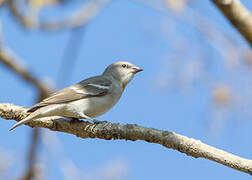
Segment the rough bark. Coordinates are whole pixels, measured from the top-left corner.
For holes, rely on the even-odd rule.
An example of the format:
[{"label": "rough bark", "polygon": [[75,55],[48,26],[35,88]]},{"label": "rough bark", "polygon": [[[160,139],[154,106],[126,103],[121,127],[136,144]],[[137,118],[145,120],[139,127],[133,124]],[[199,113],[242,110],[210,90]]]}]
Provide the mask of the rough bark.
[{"label": "rough bark", "polygon": [[[154,143],[159,144],[167,148],[170,148],[179,151],[188,155],[196,158],[200,157],[211,160],[224,165],[231,168],[250,174],[252,174],[252,160],[242,158],[224,151],[205,144],[198,140],[181,135],[175,133],[170,131],[151,128],[142,127],[138,125],[134,124],[128,124],[124,125],[117,123],[112,123],[106,122],[98,124],[93,124],[89,122],[85,121],[80,121],[72,122],[68,120],[65,120],[59,117],[52,117],[48,118],[43,118],[35,120],[27,124],[28,126],[33,127],[40,127],[47,128],[51,130],[56,131],[63,132],[75,135],[81,138],[98,138],[108,140],[115,139],[121,139],[134,141],[139,140],[143,140],[150,143]],[[7,120],[13,119],[19,121],[27,116],[27,108],[6,103],[0,103],[0,117],[1,117]]]}]

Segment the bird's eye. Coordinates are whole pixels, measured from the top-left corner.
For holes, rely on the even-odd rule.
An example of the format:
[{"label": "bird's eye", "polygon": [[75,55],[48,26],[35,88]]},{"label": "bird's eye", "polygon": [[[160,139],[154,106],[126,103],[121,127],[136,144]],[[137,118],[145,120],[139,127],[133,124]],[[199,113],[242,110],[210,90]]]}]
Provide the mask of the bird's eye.
[{"label": "bird's eye", "polygon": [[122,67],[125,68],[126,68],[127,65],[126,64],[122,64]]}]

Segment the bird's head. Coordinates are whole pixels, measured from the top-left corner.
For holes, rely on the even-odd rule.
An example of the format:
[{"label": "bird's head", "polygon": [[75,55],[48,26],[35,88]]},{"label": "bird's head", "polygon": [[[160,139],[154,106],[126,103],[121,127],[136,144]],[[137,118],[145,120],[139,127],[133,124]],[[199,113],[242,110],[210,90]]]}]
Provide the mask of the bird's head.
[{"label": "bird's head", "polygon": [[106,75],[111,75],[112,77],[120,82],[122,87],[125,88],[127,84],[131,81],[135,74],[144,70],[141,68],[136,66],[129,62],[120,61],[112,64],[107,67],[103,74]]}]

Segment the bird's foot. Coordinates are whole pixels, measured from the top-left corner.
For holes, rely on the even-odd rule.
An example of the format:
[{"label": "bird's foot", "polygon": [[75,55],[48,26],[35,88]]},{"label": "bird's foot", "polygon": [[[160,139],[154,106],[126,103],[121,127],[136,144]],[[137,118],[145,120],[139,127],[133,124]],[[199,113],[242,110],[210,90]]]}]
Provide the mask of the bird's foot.
[{"label": "bird's foot", "polygon": [[93,119],[92,122],[95,124],[108,123],[108,121],[101,121]]},{"label": "bird's foot", "polygon": [[70,123],[78,123],[83,121],[77,118],[70,118]]},{"label": "bird's foot", "polygon": [[92,120],[93,124],[94,122],[94,126],[92,126],[91,131],[92,131],[96,128],[98,124],[102,124],[104,127],[108,125],[108,123],[107,125],[108,121],[101,121],[93,119]]}]

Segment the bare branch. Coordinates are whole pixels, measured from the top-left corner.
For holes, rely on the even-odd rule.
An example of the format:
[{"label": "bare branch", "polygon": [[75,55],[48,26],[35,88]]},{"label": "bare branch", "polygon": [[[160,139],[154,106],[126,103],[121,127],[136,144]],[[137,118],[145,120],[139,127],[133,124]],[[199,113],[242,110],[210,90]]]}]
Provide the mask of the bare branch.
[{"label": "bare branch", "polygon": [[[32,74],[29,71],[22,63],[21,65],[21,58],[17,57],[12,50],[7,47],[4,43],[3,38],[1,32],[0,33],[0,63],[2,62],[3,64],[13,71],[20,77],[24,80],[32,84],[36,87],[39,92],[39,96],[38,101],[40,101],[50,95],[52,91],[47,84],[41,82]],[[35,167],[36,153],[37,155],[36,150],[38,145],[39,135],[39,130],[35,128],[32,132],[31,139],[30,148],[28,152],[28,166],[27,171],[23,177],[22,179],[24,180],[28,180],[33,178],[35,174]]]},{"label": "bare branch", "polygon": [[[27,124],[28,126],[33,127],[40,127],[47,128],[51,130],[56,131],[63,132],[75,135],[81,138],[98,138],[108,140],[115,139],[121,139],[134,141],[139,140],[143,140],[150,143],[154,143],[159,144],[167,148],[170,148],[179,151],[188,155],[196,158],[200,157],[211,160],[224,165],[231,168],[250,174],[252,174],[252,160],[242,158],[219,149],[213,147],[203,143],[198,140],[174,133],[174,132],[167,131],[150,128],[142,127],[135,124],[128,124],[124,125],[117,123],[116,124],[107,122],[108,123],[93,124],[89,122],[85,121],[73,123],[69,121],[59,117],[55,117],[45,118],[38,119],[34,121]],[[24,118],[28,115],[27,108],[6,103],[0,103],[0,117],[1,117],[7,120],[13,119],[19,121]]]},{"label": "bare branch", "polygon": [[22,15],[22,14],[18,9],[14,1],[15,0],[6,0],[7,4],[8,4],[9,8],[13,15],[18,21],[19,23],[25,27],[30,28],[31,28],[31,22],[32,24],[31,20]]},{"label": "bare branch", "polygon": [[221,11],[226,17],[234,26],[242,35],[247,41],[250,45],[252,48],[252,16],[248,10],[243,6],[239,0],[212,0],[212,1]]},{"label": "bare branch", "polygon": [[100,0],[90,1],[89,3],[82,5],[84,6],[75,12],[74,12],[69,16],[64,19],[60,20],[54,20],[42,21],[38,20],[38,17],[34,19],[34,15],[25,15],[21,12],[17,3],[15,3],[15,0],[7,0],[9,8],[12,14],[17,19],[20,24],[29,29],[36,29],[50,31],[62,30],[63,29],[79,27],[86,24],[93,18],[97,15],[104,6],[110,2],[110,0]]},{"label": "bare branch", "polygon": [[32,130],[31,139],[28,152],[27,154],[28,158],[28,166],[26,171],[21,179],[22,180],[29,180],[33,179],[33,178],[37,172],[36,171],[35,165],[36,161],[38,145],[39,141],[40,131],[38,128],[36,128]]},{"label": "bare branch", "polygon": [[[3,45],[3,42],[0,47],[0,61],[10,69],[16,73],[22,78],[36,87],[39,92],[39,96],[40,96],[38,99],[39,101],[43,99],[49,95],[52,91],[49,89],[47,85],[41,82],[32,75],[24,66],[20,64],[20,59],[16,56],[14,54],[10,49]],[[28,167],[27,171],[22,179],[27,180],[32,179],[32,178],[35,174],[34,166],[36,157],[36,152],[39,136],[39,130],[35,128],[32,132],[31,139],[30,149],[28,153],[28,158],[29,156],[28,163]]]},{"label": "bare branch", "polygon": [[32,75],[25,66],[26,65],[21,64],[21,59],[14,54],[14,52],[6,46],[3,42],[1,35],[0,36],[0,63],[2,63],[10,69],[16,73],[22,78],[26,81],[32,84],[37,88],[40,93],[40,99],[42,99],[48,96],[51,92],[51,91],[47,85],[41,82]]},{"label": "bare branch", "polygon": [[80,10],[72,14],[73,15],[63,20],[58,21],[44,22],[39,23],[38,29],[45,30],[58,30],[68,28],[80,27],[81,26],[88,23],[89,21],[90,20],[96,16],[99,12],[110,0],[101,0],[97,1],[92,1],[88,4],[83,6]]},{"label": "bare branch", "polygon": [[12,70],[25,80],[36,86],[42,95],[43,94],[42,96],[48,96],[50,93],[51,92],[48,87],[35,78],[25,67],[20,64],[19,63],[16,58],[11,51],[6,49],[0,48],[0,62],[2,63]]}]

